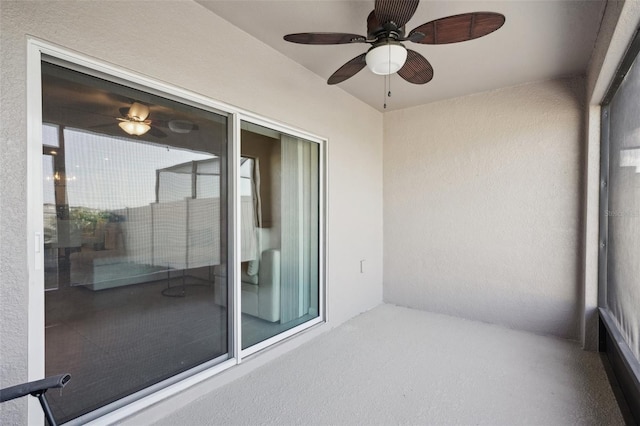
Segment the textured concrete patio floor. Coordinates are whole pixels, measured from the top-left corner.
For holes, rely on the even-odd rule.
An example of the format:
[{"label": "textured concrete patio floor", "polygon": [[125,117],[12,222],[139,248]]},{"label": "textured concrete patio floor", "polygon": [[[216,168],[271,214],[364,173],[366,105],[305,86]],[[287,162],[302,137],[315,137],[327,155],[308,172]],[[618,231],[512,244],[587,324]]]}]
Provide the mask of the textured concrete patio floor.
[{"label": "textured concrete patio floor", "polygon": [[178,425],[242,424],[247,425],[359,424],[566,425],[623,425],[624,421],[609,384],[599,354],[583,351],[576,343],[476,322],[388,305],[381,305],[324,334],[236,380],[202,396],[174,411],[170,399],[124,423],[139,424],[162,418],[157,425]]}]

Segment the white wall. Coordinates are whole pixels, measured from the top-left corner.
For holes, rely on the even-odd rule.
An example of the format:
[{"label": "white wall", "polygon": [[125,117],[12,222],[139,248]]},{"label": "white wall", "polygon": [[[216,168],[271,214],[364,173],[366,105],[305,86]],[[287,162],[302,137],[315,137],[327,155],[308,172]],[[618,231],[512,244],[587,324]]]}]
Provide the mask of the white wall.
[{"label": "white wall", "polygon": [[584,79],[579,78],[547,81],[493,91],[388,113],[384,117],[384,300],[391,303],[573,339],[578,338],[580,315],[581,190],[584,101]]},{"label": "white wall", "polygon": [[[382,298],[382,117],[380,113],[349,96],[338,87],[328,86],[323,80],[191,1],[131,2],[64,1],[18,2],[2,0],[0,4],[1,63],[0,152],[0,356],[0,388],[27,380],[27,352],[28,292],[26,183],[27,179],[26,110],[26,55],[28,35],[133,71],[242,108],[328,138],[329,165],[328,208],[329,247],[327,284],[329,321],[336,325],[380,303]],[[3,424],[24,424],[26,420],[25,398],[16,402],[0,404],[0,419]],[[360,259],[367,259],[367,271],[361,275],[359,268]]]}]

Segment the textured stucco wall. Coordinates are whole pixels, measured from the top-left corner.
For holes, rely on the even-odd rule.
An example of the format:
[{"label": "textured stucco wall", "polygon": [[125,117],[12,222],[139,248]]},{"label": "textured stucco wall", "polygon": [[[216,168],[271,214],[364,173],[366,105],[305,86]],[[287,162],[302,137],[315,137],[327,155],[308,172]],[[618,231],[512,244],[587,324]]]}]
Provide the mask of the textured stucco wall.
[{"label": "textured stucco wall", "polygon": [[435,103],[385,114],[384,121],[384,300],[391,303],[573,339],[578,338],[580,305],[579,273],[581,229],[580,213],[584,104],[584,78],[574,78],[534,83]]},{"label": "textured stucco wall", "polygon": [[[236,106],[328,138],[329,167],[328,204],[329,253],[328,258],[328,312],[330,321],[336,325],[380,303],[382,298],[382,117],[380,113],[349,96],[338,87],[329,86],[320,78],[191,1],[139,2],[56,1],[30,2],[1,0],[0,26],[1,94],[0,120],[2,124],[0,144],[0,240],[2,251],[0,264],[0,388],[27,379],[27,332],[28,294],[26,177],[27,173],[26,120],[26,52],[28,35]],[[0,405],[0,424],[24,424],[26,418],[25,399]],[[367,259],[367,271],[361,275],[359,268],[360,259]]]}]

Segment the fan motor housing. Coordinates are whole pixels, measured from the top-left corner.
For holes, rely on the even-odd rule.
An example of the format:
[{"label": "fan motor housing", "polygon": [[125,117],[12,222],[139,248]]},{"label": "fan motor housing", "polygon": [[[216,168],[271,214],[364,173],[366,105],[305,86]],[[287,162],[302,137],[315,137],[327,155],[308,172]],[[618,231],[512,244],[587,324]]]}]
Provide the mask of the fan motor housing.
[{"label": "fan motor housing", "polygon": [[405,32],[405,26],[399,27],[392,21],[380,24],[376,17],[374,12],[372,10],[367,19],[367,23],[368,37],[376,43],[384,39],[400,40],[404,38]]}]

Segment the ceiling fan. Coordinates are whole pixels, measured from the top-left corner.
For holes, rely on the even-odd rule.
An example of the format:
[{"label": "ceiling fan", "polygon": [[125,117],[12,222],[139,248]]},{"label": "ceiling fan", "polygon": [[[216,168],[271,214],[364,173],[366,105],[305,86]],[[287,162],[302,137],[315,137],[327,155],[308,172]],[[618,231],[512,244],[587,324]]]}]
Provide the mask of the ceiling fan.
[{"label": "ceiling fan", "polygon": [[[123,117],[117,117],[119,127],[127,133],[131,135],[140,136],[151,130],[152,121],[148,119],[150,111],[148,106],[138,102],[133,102],[129,108],[121,108],[120,112]],[[155,129],[163,135],[157,137],[166,137],[165,133],[157,129]]]},{"label": "ceiling fan", "polygon": [[315,32],[289,34],[284,36],[284,40],[300,44],[323,45],[359,43],[372,44],[368,51],[359,55],[346,63],[331,75],[327,83],[331,85],[340,83],[355,75],[366,66],[375,74],[386,75],[396,73],[405,80],[414,84],[425,84],[433,78],[434,73],[431,64],[420,53],[406,48],[402,42],[409,41],[421,44],[446,44],[472,40],[494,32],[504,24],[506,18],[502,14],[490,12],[473,12],[436,19],[419,26],[405,35],[405,24],[413,17],[420,0],[375,0],[374,10],[367,17],[367,36],[347,33]]},{"label": "ceiling fan", "polygon": [[[147,134],[157,138],[164,138],[169,135],[158,127],[168,128],[172,133],[185,134],[199,130],[199,126],[191,121],[179,119],[172,119],[167,121],[154,118],[150,119],[151,110],[149,106],[141,102],[130,99],[131,105],[127,107],[122,107],[118,109],[121,117],[114,117],[117,121],[118,126],[126,133],[133,136],[141,136]],[[115,125],[112,121],[111,123],[102,124],[91,126],[92,129]]]}]

